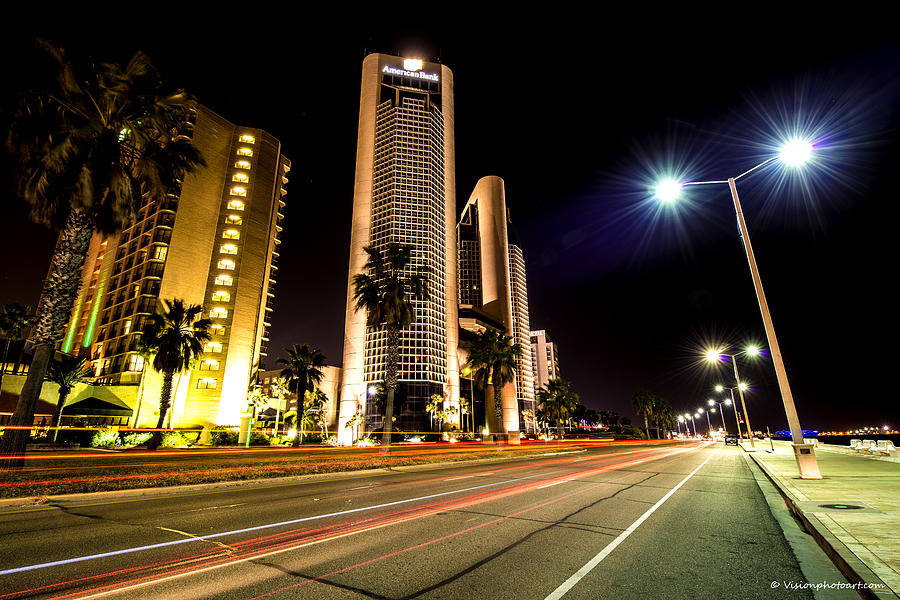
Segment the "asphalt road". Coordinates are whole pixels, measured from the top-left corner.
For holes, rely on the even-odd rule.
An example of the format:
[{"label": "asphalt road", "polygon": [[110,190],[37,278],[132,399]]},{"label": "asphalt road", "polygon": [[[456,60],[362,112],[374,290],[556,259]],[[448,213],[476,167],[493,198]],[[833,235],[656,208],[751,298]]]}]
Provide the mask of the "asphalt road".
[{"label": "asphalt road", "polygon": [[151,497],[97,496],[39,508],[0,509],[0,598],[381,598],[796,598],[813,598],[809,590],[784,589],[786,584],[805,582],[798,563],[738,448],[718,445],[675,444],[603,448],[524,459],[464,465],[445,464],[383,472],[349,473],[290,482],[243,484],[200,491],[159,489]]}]

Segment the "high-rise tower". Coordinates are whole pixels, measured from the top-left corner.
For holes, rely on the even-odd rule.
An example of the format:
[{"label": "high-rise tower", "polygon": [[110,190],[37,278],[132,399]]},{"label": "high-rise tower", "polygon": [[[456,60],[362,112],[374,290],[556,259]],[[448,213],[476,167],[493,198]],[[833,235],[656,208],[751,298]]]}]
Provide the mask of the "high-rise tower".
[{"label": "high-rise tower", "polygon": [[[511,337],[523,350],[519,358],[514,381],[504,386],[501,395],[504,432],[523,431],[526,424],[521,417],[522,410],[534,410],[534,394],[529,326],[529,316],[524,257],[515,232],[511,225],[506,204],[504,181],[495,175],[479,179],[464,209],[458,226],[460,323],[462,329],[476,333],[486,328],[494,328]],[[487,429],[493,429],[495,421],[493,406],[485,406]]]},{"label": "high-rise tower", "polygon": [[[352,276],[362,272],[367,258],[364,247],[370,245],[383,250],[390,242],[413,245],[412,269],[427,268],[428,300],[414,300],[416,322],[401,334],[399,376],[401,405],[396,426],[407,430],[420,428],[428,420],[423,408],[432,394],[442,394],[452,405],[458,401],[458,361],[457,272],[453,83],[452,71],[443,65],[373,53],[363,61],[343,359],[343,375],[338,433],[342,442],[348,442],[349,431],[343,424],[357,412],[373,413],[366,410],[370,387],[384,380],[385,354],[385,332],[380,328],[367,328],[364,311],[354,311]],[[382,426],[377,417],[369,421],[368,427]]]}]

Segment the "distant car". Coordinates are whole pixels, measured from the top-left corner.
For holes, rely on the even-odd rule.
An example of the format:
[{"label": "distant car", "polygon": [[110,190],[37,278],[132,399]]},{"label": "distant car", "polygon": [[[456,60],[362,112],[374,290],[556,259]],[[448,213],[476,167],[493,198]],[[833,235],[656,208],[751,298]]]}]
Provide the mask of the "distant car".
[{"label": "distant car", "polygon": [[735,434],[726,434],[724,440],[725,445],[738,445],[738,436]]}]

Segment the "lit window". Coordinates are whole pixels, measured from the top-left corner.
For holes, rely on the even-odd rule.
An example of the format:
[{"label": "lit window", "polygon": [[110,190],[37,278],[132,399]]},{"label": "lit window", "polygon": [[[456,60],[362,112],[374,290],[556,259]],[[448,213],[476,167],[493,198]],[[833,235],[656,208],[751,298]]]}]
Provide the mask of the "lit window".
[{"label": "lit window", "polygon": [[231,276],[223,274],[218,274],[215,280],[215,285],[222,285],[231,286],[233,282],[233,278]]},{"label": "lit window", "polygon": [[216,371],[220,369],[220,362],[217,360],[208,359],[210,360],[202,360],[198,369],[203,370]]},{"label": "lit window", "polygon": [[203,351],[206,353],[220,353],[222,349],[222,344],[218,342],[205,342]]},{"label": "lit window", "polygon": [[235,186],[231,188],[230,193],[231,195],[236,196],[246,197],[247,193],[247,189],[242,186]]},{"label": "lit window", "polygon": [[[229,259],[221,259],[218,263],[218,268],[222,269],[233,270],[235,269],[235,264],[233,260]],[[223,275],[219,277],[229,277]]]},{"label": "lit window", "polygon": [[225,326],[220,324],[213,324],[210,328],[210,332],[214,335],[225,336]]},{"label": "lit window", "polygon": [[249,161],[243,160],[239,160],[235,163],[235,167],[237,168],[249,170],[251,169],[251,164]]},{"label": "lit window", "polygon": [[220,253],[227,254],[237,254],[237,246],[233,244],[223,244],[220,248]]},{"label": "lit window", "polygon": [[239,139],[241,143],[255,144],[255,140],[254,136],[247,134],[242,134]]},{"label": "lit window", "polygon": [[167,246],[155,246],[153,253],[153,260],[165,260],[167,253]]},{"label": "lit window", "polygon": [[247,174],[241,173],[234,173],[232,179],[233,181],[238,182],[245,183],[249,183],[249,177]]},{"label": "lit window", "polygon": [[236,199],[231,199],[228,203],[228,209],[233,210],[244,210],[244,202]]},{"label": "lit window", "polygon": [[209,314],[211,318],[227,318],[228,314],[227,308],[220,307],[216,307],[211,309]]},{"label": "lit window", "polygon": [[251,148],[243,147],[242,147],[237,150],[237,154],[241,156],[249,157],[253,157],[253,152]]},{"label": "lit window", "polygon": [[132,354],[129,359],[127,371],[134,372],[139,372],[143,370],[144,358],[141,356],[136,354]]},{"label": "lit window", "polygon": [[126,335],[130,333],[131,329],[132,321],[129,319],[124,322],[123,333],[123,335]]},{"label": "lit window", "polygon": [[219,301],[226,302],[230,301],[230,292],[218,290],[213,293],[212,298],[213,301]]},{"label": "lit window", "polygon": [[213,378],[199,378],[197,384],[197,389],[217,389],[217,380]]},{"label": "lit window", "polygon": [[229,229],[224,231],[223,232],[222,237],[225,239],[240,239],[240,232],[235,229]]},{"label": "lit window", "polygon": [[242,225],[242,217],[239,215],[235,215],[231,214],[226,216],[225,221],[226,224],[238,225]]}]

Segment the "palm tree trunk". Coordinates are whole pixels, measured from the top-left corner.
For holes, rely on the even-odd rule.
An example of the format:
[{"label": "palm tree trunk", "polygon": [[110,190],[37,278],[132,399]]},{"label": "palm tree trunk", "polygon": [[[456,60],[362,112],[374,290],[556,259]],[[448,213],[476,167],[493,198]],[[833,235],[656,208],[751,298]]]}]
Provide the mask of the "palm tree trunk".
[{"label": "palm tree trunk", "polygon": [[58,401],[54,424],[55,426],[53,437],[53,442],[56,443],[57,441],[64,405],[70,390],[64,388],[60,388]]},{"label": "palm tree trunk", "polygon": [[171,398],[173,386],[174,373],[170,372],[164,372],[162,385],[160,395],[160,415],[151,439],[147,446],[154,449],[161,445],[163,435],[162,432],[166,417],[171,404]]},{"label": "palm tree trunk", "polygon": [[7,337],[2,357],[2,362],[0,362],[0,389],[2,389],[2,382],[4,373],[6,368],[6,364],[8,356],[8,352],[10,344],[10,339]]},{"label": "palm tree trunk", "polygon": [[94,219],[82,210],[72,209],[69,213],[52,258],[49,273],[43,285],[37,320],[32,333],[35,343],[32,361],[14,413],[7,425],[13,429],[7,429],[0,444],[0,454],[10,455],[0,466],[0,470],[21,469],[24,463],[23,454],[34,419],[34,411],[39,397],[50,360],[53,355],[56,342],[62,339],[81,281],[81,272],[94,227]]},{"label": "palm tree trunk", "polygon": [[645,424],[645,431],[648,441],[650,438],[649,433],[648,418],[646,414],[643,415],[644,418]]},{"label": "palm tree trunk", "polygon": [[[502,407],[502,387],[493,383],[494,393],[494,404],[496,416],[497,428],[497,433],[500,434],[504,433]],[[495,380],[500,380],[498,376]]]},{"label": "palm tree trunk", "polygon": [[396,390],[398,383],[399,343],[400,331],[399,327],[391,325],[386,326],[387,341],[387,358],[385,368],[385,385],[387,393],[382,439],[382,446],[386,448],[390,446],[392,430],[394,401]]}]

